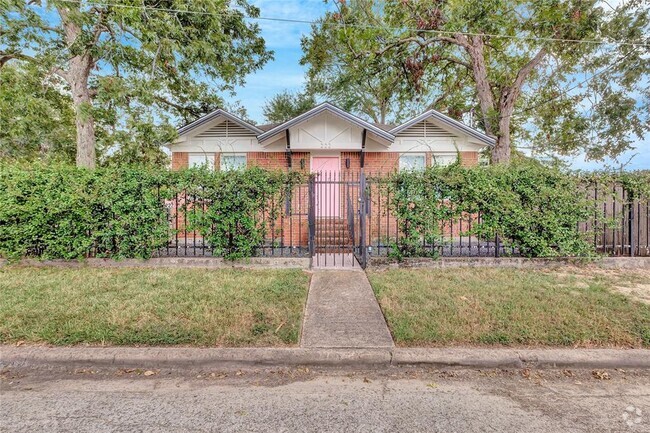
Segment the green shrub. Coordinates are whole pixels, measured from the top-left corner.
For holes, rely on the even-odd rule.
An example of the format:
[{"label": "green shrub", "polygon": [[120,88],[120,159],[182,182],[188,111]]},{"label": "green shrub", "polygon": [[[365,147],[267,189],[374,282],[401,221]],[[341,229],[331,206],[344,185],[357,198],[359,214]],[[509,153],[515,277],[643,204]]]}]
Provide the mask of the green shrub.
[{"label": "green shrub", "polygon": [[64,165],[47,166],[35,165],[30,167],[2,165],[0,169],[0,188],[3,192],[0,204],[0,255],[13,259],[28,256],[46,259],[56,258],[73,259],[93,254],[99,257],[149,257],[157,249],[165,245],[170,235],[164,208],[157,196],[161,183],[160,174],[142,169],[126,168],[104,168],[91,171]]},{"label": "green shrub", "polygon": [[[75,259],[91,256],[117,258],[148,258],[167,244],[174,234],[165,204],[177,200],[178,208],[188,220],[188,230],[199,232],[213,249],[213,255],[230,259],[250,257],[263,242],[268,228],[262,217],[269,221],[279,215],[283,201],[295,183],[301,181],[300,174],[265,171],[257,168],[239,171],[215,172],[204,169],[190,169],[177,172],[133,167],[111,167],[86,170],[67,165],[34,165],[28,166],[0,164],[0,189],[2,196],[0,203],[0,256],[12,259],[26,257]],[[188,198],[192,204],[185,203],[179,197]]]},{"label": "green shrub", "polygon": [[215,255],[231,259],[250,257],[255,254],[255,249],[263,244],[269,228],[268,223],[276,219],[280,214],[286,195],[290,193],[292,186],[302,180],[301,176],[298,172],[285,173],[277,171],[268,171],[258,168],[251,168],[246,170],[225,171],[189,170],[180,173],[182,186],[188,195],[192,196],[198,205],[185,209],[189,224],[188,229],[198,231],[210,245]]},{"label": "green shrub", "polygon": [[[397,257],[430,255],[431,251],[422,245],[443,241],[443,222],[453,221],[457,222],[472,220],[471,228],[462,233],[485,239],[494,239],[498,236],[503,244],[516,248],[523,256],[536,257],[573,256],[587,256],[595,254],[593,243],[588,241],[587,234],[578,229],[579,223],[589,220],[593,214],[594,202],[589,200],[585,191],[582,177],[532,161],[517,161],[507,165],[465,168],[457,164],[446,167],[431,167],[422,172],[405,172],[392,174],[384,185],[391,197],[389,205],[392,213],[396,217],[400,236],[392,251]],[[475,218],[480,211],[480,222]]]}]

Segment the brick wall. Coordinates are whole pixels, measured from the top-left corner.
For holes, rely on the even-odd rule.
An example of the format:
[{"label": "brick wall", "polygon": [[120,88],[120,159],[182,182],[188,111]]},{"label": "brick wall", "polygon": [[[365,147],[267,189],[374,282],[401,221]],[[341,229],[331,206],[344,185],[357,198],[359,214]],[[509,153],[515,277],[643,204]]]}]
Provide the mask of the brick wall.
[{"label": "brick wall", "polygon": [[[399,153],[395,152],[366,152],[364,156],[364,170],[367,175],[386,174],[396,171],[398,169],[399,161]],[[358,174],[360,170],[360,152],[341,152],[341,172],[345,174],[352,173]],[[350,167],[346,168],[346,159],[350,159]]]},{"label": "brick wall", "polygon": [[172,155],[172,170],[177,170],[188,167],[189,154],[186,152],[173,152]]},{"label": "brick wall", "polygon": [[[255,166],[267,169],[274,170],[279,169],[284,170],[288,170],[288,164],[287,157],[285,152],[249,152],[247,155],[247,165],[250,167]],[[309,172],[310,166],[310,152],[293,152],[291,157],[292,165],[292,170],[299,170]],[[301,168],[301,160],[304,160],[303,167],[305,168]]]},{"label": "brick wall", "polygon": [[462,151],[464,152],[460,152],[461,164],[462,166],[466,167],[477,166],[479,162],[479,153],[474,151],[471,152],[467,151]]}]

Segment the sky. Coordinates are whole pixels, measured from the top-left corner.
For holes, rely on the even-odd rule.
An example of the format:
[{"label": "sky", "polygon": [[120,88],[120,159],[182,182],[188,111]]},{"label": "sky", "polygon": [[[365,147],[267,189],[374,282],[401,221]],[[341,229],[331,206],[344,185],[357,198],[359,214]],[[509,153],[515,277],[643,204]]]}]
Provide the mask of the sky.
[{"label": "sky", "polygon": [[[302,54],[300,42],[302,36],[310,33],[310,24],[257,20],[269,49],[275,52],[274,60],[267,63],[263,69],[249,76],[245,85],[236,89],[236,99],[246,108],[250,118],[258,123],[265,123],[262,111],[263,104],[276,94],[284,90],[299,91],[304,87],[306,67],[299,65]],[[314,21],[335,6],[331,3],[326,3],[322,0],[252,0],[251,3],[260,8],[260,17]],[[594,162],[585,161],[583,155],[565,159],[573,168],[589,170],[617,167],[623,162],[630,160],[625,169],[650,169],[650,135],[637,144],[637,148],[621,156],[618,162],[609,160]]]},{"label": "sky", "polygon": [[[283,90],[300,91],[304,85],[306,68],[300,65],[302,54],[300,43],[301,37],[310,33],[310,24],[257,20],[268,48],[275,52],[275,58],[266,64],[262,70],[249,76],[245,86],[236,88],[237,98],[247,110],[249,117],[258,123],[265,123],[262,111],[264,103]],[[328,10],[334,9],[334,5],[330,3],[326,4],[323,0],[253,0],[249,2],[259,8],[261,17],[315,21]]]}]

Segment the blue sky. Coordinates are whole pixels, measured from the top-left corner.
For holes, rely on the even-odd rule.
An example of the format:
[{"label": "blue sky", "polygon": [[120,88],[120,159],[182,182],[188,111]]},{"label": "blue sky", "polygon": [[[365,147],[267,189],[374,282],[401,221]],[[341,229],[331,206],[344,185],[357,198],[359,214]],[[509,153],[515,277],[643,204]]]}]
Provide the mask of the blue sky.
[{"label": "blue sky", "polygon": [[[266,101],[276,94],[286,89],[293,91],[301,90],[303,88],[305,68],[299,64],[302,53],[300,45],[301,36],[308,34],[311,27],[307,24],[259,20],[259,24],[269,49],[275,51],[275,59],[271,61],[260,71],[248,77],[246,85],[238,88],[236,97],[247,110],[250,117],[258,123],[264,123],[262,107]],[[260,8],[262,17],[308,20],[315,20],[326,11],[335,8],[331,2],[327,4],[320,0],[254,0],[250,2]],[[650,136],[646,136],[644,140],[638,144],[636,149],[622,156],[619,161],[626,162],[632,158],[626,169],[650,169]],[[566,159],[574,168],[590,170],[616,166],[620,165],[614,161],[586,162],[582,156]]]},{"label": "blue sky", "polygon": [[[300,65],[302,54],[300,42],[302,36],[310,33],[310,24],[258,20],[259,24],[269,49],[275,51],[275,59],[267,64],[262,70],[248,77],[245,86],[237,88],[237,98],[247,110],[251,119],[259,123],[264,123],[262,112],[262,105],[274,95],[286,89],[293,91],[301,90],[304,83],[305,68]],[[252,0],[250,3],[260,8],[260,17],[295,19],[311,21],[318,19],[329,9],[334,9],[333,3],[326,4],[321,0]]]}]

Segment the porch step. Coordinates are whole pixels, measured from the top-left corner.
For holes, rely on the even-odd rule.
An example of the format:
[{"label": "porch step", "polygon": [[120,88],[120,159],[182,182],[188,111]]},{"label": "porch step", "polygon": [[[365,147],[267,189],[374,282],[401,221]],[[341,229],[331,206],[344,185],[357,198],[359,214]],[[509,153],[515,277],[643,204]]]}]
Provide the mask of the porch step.
[{"label": "porch step", "polygon": [[352,245],[352,241],[349,237],[316,237],[315,239],[316,245]]}]

